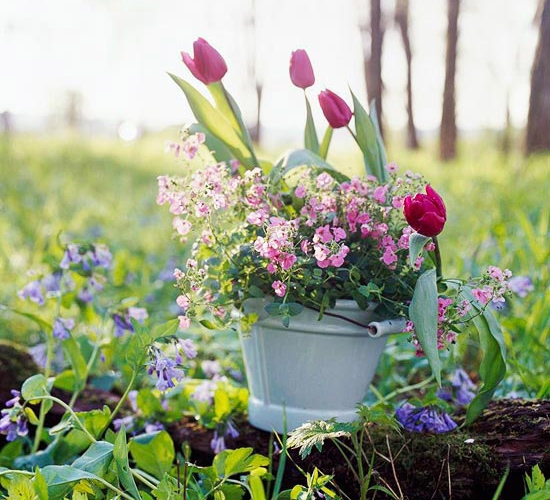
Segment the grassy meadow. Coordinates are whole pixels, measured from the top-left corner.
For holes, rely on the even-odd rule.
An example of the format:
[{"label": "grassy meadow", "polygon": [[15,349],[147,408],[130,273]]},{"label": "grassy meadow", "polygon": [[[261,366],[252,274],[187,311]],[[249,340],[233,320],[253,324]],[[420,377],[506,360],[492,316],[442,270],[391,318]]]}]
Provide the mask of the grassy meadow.
[{"label": "grassy meadow", "polygon": [[[130,144],[112,140],[90,140],[75,136],[53,138],[26,136],[0,138],[0,303],[21,309],[32,309],[32,305],[17,299],[16,294],[48,261],[62,258],[61,244],[71,240],[102,241],[110,247],[115,257],[113,278],[120,297],[130,294],[145,302],[150,314],[168,318],[173,314],[172,305],[176,295],[171,285],[159,277],[166,270],[185,263],[185,248],[172,238],[171,218],[165,207],[156,206],[156,175],[177,172],[181,167],[173,157],[163,153],[164,139],[174,139],[176,132],[168,131]],[[443,164],[438,161],[432,147],[413,152],[391,147],[388,156],[403,169],[422,172],[447,203],[448,223],[441,237],[445,276],[462,276],[477,273],[490,264],[511,269],[515,275],[530,276],[536,289],[524,299],[514,299],[506,310],[500,313],[509,350],[510,375],[500,389],[501,395],[548,396],[550,391],[545,368],[550,361],[548,348],[550,322],[548,248],[550,154],[524,160],[517,152],[506,157],[487,142],[462,142],[458,160]],[[413,352],[404,339],[391,341],[379,370],[379,390],[387,392],[412,380],[416,369],[423,369],[422,361],[414,359]],[[0,310],[0,336],[32,344],[36,338],[33,324]],[[475,371],[476,360],[469,357],[476,339],[465,335],[455,355],[468,368]],[[328,160],[350,172],[360,171],[358,157],[340,154]]]}]

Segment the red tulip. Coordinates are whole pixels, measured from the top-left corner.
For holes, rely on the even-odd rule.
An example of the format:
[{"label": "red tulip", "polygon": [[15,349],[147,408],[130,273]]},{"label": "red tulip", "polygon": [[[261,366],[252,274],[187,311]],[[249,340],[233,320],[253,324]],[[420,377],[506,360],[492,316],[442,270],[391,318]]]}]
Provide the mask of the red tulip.
[{"label": "red tulip", "polygon": [[426,195],[419,193],[412,198],[408,195],[404,201],[404,214],[407,221],[411,227],[419,233],[425,236],[432,237],[438,235],[443,230],[446,220],[446,209],[443,200],[439,194],[428,185],[426,187]]},{"label": "red tulip", "polygon": [[291,80],[294,85],[300,88],[305,89],[313,85],[315,81],[315,78],[310,60],[306,51],[302,49],[298,49],[291,54],[289,71]]},{"label": "red tulip", "polygon": [[332,128],[339,128],[347,126],[350,121],[353,113],[344,100],[330,90],[324,90],[318,95],[319,103],[324,115]]},{"label": "red tulip", "polygon": [[227,72],[227,66],[222,56],[207,41],[202,38],[198,38],[193,44],[194,54],[194,60],[187,52],[181,52],[182,60],[196,78],[205,84],[209,84],[220,81]]}]

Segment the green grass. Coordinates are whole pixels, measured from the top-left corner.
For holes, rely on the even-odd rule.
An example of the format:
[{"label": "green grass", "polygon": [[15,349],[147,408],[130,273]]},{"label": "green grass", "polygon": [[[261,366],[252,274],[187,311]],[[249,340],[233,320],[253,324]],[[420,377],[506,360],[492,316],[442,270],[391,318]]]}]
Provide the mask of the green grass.
[{"label": "green grass", "polygon": [[[172,156],[163,154],[163,140],[175,138],[176,132],[169,131],[130,144],[104,140],[85,140],[79,137],[54,138],[23,136],[0,139],[0,303],[22,306],[14,293],[29,281],[28,270],[39,270],[50,256],[60,258],[62,252],[57,240],[87,239],[104,241],[114,250],[120,276],[133,275],[138,285],[131,289],[143,298],[157,285],[155,276],[173,256],[182,266],[184,248],[172,238],[170,215],[165,208],[156,206],[156,175],[177,172],[181,167]],[[514,300],[510,313],[502,317],[515,375],[504,386],[505,390],[527,390],[530,395],[540,395],[545,382],[544,367],[548,362],[549,305],[546,292],[549,283],[547,238],[550,214],[547,201],[550,154],[524,160],[519,155],[503,156],[490,145],[481,143],[462,143],[458,160],[443,164],[436,160],[431,147],[415,152],[395,148],[389,150],[390,159],[398,163],[403,171],[409,169],[423,173],[445,200],[448,210],[448,223],[440,238],[444,262],[444,273],[449,276],[476,274],[490,264],[509,268],[517,275],[527,275],[533,279],[537,290],[523,301]],[[0,314],[0,337],[25,337],[28,324]],[[328,159],[346,170],[360,172],[360,164],[356,155],[349,154]],[[152,307],[167,314],[175,294],[167,291]],[[468,358],[474,338],[461,344],[460,353],[467,366],[475,366],[475,361]],[[391,370],[396,358],[391,356],[382,364],[381,373]],[[401,361],[405,372],[408,361]]]}]

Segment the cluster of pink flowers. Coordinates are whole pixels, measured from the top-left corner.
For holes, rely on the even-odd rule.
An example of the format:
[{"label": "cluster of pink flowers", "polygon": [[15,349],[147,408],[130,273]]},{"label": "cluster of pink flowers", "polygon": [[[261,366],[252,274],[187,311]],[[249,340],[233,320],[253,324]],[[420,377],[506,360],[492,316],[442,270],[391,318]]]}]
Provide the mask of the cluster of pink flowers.
[{"label": "cluster of pink flowers", "polygon": [[[505,303],[505,298],[511,290],[509,280],[512,276],[511,271],[507,269],[503,270],[495,266],[489,266],[487,272],[477,280],[462,284],[461,288],[467,286],[470,290],[478,310],[474,312],[474,302],[464,299],[460,293],[452,297],[438,297],[438,328],[437,333],[438,349],[449,348],[450,344],[454,344],[456,340],[456,326],[468,321],[470,314],[480,314],[479,308],[483,311],[485,307],[491,305],[496,308]],[[416,349],[416,356],[423,356],[424,354],[419,342],[414,333],[414,325],[412,321],[408,321],[404,332],[412,332],[412,341]]]}]

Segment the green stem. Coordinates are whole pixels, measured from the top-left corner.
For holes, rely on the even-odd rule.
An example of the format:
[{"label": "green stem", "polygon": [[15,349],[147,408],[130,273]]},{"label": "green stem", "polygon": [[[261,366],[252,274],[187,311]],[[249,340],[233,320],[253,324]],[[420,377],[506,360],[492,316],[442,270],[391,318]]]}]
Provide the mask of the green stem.
[{"label": "green stem", "polygon": [[49,395],[43,396],[32,397],[32,400],[50,400],[58,404],[64,408],[71,415],[75,422],[85,434],[92,443],[97,442],[96,438],[89,432],[76,414],[72,408],[59,398]]},{"label": "green stem", "polygon": [[134,370],[131,377],[130,381],[127,386],[125,391],[112,413],[107,423],[100,434],[101,437],[103,434],[111,424],[117,414],[125,402],[128,397],[129,392],[131,391],[135,382],[137,375],[137,370]]},{"label": "green stem", "polygon": [[354,446],[354,453],[356,458],[357,464],[357,469],[359,478],[360,486],[360,500],[367,500],[367,490],[365,482],[365,476],[364,472],[361,445],[358,440],[356,434],[351,435],[352,442]]},{"label": "green stem", "polygon": [[152,489],[156,488],[157,486],[147,479],[141,472],[134,469],[130,469],[132,475],[141,482],[147,486]]},{"label": "green stem", "polygon": [[435,247],[434,251],[436,263],[436,275],[438,279],[438,280],[442,278],[442,262],[439,244],[438,241],[437,236],[432,237]]},{"label": "green stem", "polygon": [[384,396],[375,388],[372,385],[368,388],[380,399],[374,404],[376,405],[384,403],[403,393],[409,392],[423,387],[430,384],[434,380],[434,376],[432,374],[430,377],[416,384],[400,388],[393,391]]}]

